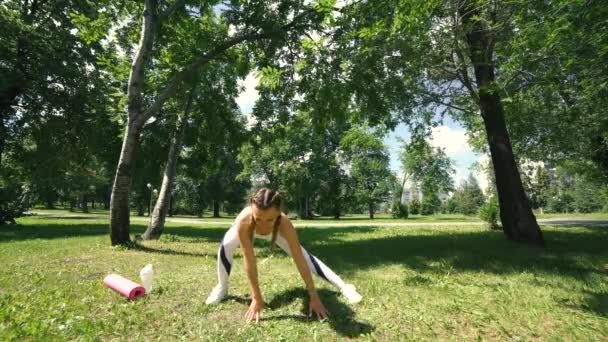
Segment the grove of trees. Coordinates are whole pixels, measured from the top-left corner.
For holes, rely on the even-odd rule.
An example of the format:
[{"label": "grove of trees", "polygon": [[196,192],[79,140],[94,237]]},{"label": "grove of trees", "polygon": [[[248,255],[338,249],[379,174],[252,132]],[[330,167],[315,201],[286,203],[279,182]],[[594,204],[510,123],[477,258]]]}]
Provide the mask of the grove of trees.
[{"label": "grove of trees", "polygon": [[[413,214],[457,213],[474,216],[485,203],[498,202],[501,227],[509,240],[539,245],[545,244],[534,213],[608,211],[608,21],[608,6],[603,2],[562,0],[535,2],[463,0],[301,1],[102,0],[90,1],[7,0],[0,3],[0,175],[0,224],[10,223],[34,205],[86,211],[99,208],[110,210],[110,234],[112,245],[130,242],[130,215],[152,213],[144,239],[159,238],[167,215],[235,213],[244,206],[250,189],[264,184],[286,192],[286,208],[303,218],[363,213],[372,218],[380,210],[399,210],[402,217]],[[454,164],[442,149],[431,147],[428,132],[448,116],[466,128],[473,149],[490,157],[488,189],[482,189],[473,174],[460,184],[453,184]],[[389,152],[382,140],[399,124],[405,124],[413,134],[400,151],[401,170],[395,174],[390,168]],[[235,100],[242,90],[239,81],[251,74],[259,76],[259,97],[251,113],[242,114]],[[397,203],[407,179],[417,183],[424,195],[421,202]],[[439,193],[450,193],[450,198],[442,202]]]}]

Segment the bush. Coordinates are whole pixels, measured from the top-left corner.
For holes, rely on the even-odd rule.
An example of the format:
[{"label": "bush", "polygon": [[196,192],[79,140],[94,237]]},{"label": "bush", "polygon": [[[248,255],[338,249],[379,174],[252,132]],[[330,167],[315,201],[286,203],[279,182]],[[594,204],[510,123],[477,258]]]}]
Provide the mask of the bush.
[{"label": "bush", "polygon": [[22,216],[29,206],[28,196],[30,191],[22,187],[17,183],[8,182],[4,179],[0,179],[0,225],[8,223],[15,223],[15,218]]},{"label": "bush", "polygon": [[433,201],[431,201],[424,199],[421,206],[421,215],[427,216],[430,215],[434,214],[434,206],[432,202]]},{"label": "bush", "polygon": [[484,203],[479,209],[478,213],[480,218],[487,223],[489,228],[493,230],[499,230],[500,226],[498,225],[498,221],[500,214],[499,207],[496,198],[491,198],[488,202]]},{"label": "bush", "polygon": [[574,212],[575,209],[574,204],[574,199],[568,192],[563,192],[548,200],[547,208],[547,212],[554,213],[567,213]]},{"label": "bush", "polygon": [[399,200],[393,202],[392,208],[392,212],[391,214],[393,218],[406,219],[407,219],[409,215],[408,208],[406,204],[402,204]]},{"label": "bush", "polygon": [[411,210],[409,210],[411,214],[416,215],[420,213],[420,203],[418,199],[414,199],[410,202],[409,209]]},{"label": "bush", "polygon": [[441,202],[438,197],[437,194],[432,194],[425,196],[422,202],[421,209],[421,214],[426,216],[427,215],[432,215],[436,213],[439,209],[441,205]]}]

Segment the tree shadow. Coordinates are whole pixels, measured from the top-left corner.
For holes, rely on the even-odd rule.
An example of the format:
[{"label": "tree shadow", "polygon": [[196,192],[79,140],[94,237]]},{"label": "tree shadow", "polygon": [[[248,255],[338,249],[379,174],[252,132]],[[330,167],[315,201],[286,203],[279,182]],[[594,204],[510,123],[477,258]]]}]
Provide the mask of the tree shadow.
[{"label": "tree shadow", "polygon": [[596,292],[586,291],[587,298],[586,296],[585,302],[582,306],[583,309],[593,312],[598,315],[608,318],[608,292]]},{"label": "tree shadow", "polygon": [[101,235],[109,235],[109,229],[107,224],[92,224],[87,222],[86,224],[66,223],[45,223],[43,224],[20,224],[4,226],[0,226],[0,242],[18,241],[32,239],[50,239],[76,237],[81,237]]},{"label": "tree shadow", "polygon": [[[105,223],[95,223],[87,222],[83,224],[78,224],[82,219],[75,220],[70,218],[62,218],[57,221],[40,223],[31,223],[0,226],[0,243],[4,242],[37,239],[52,239],[78,237],[85,237],[107,235],[109,240],[109,224]],[[177,240],[181,242],[205,242],[209,241],[216,242],[220,242],[227,229],[221,228],[182,226],[169,225],[165,227],[163,234],[168,235],[170,234],[178,236]],[[146,224],[131,223],[130,228],[130,233],[135,236],[144,232],[146,228]],[[182,240],[178,237],[190,238],[190,241]]]},{"label": "tree shadow", "polygon": [[309,227],[298,234],[304,246],[338,272],[350,272],[392,264],[400,264],[421,272],[432,272],[481,271],[499,274],[507,274],[525,271],[553,274],[564,274],[570,277],[577,278],[593,273],[602,273],[601,271],[591,268],[577,260],[581,257],[592,255],[608,258],[608,229],[599,227],[590,227],[573,229],[566,227],[544,231],[544,236],[547,246],[543,248],[513,243],[505,239],[503,232],[485,231],[468,232],[429,230],[423,233],[398,235],[384,237],[353,240],[339,240],[340,235],[347,235],[353,233],[365,233],[368,229],[373,230],[378,228],[356,227],[326,228],[315,228]]},{"label": "tree shadow", "polygon": [[584,293],[584,297],[582,303],[574,303],[568,298],[563,298],[559,300],[562,305],[568,308],[575,310],[580,310],[589,311],[599,316],[608,318],[608,292],[597,292],[585,290]]},{"label": "tree shadow", "polygon": [[[374,327],[367,323],[355,320],[355,312],[347,305],[341,302],[338,298],[340,294],[337,292],[319,288],[318,293],[321,300],[331,315],[327,320],[333,330],[343,336],[353,338],[373,331]],[[300,300],[302,305],[299,314],[287,314],[266,316],[261,320],[269,320],[267,321],[289,319],[304,322],[309,322],[318,318],[308,316],[309,310],[309,300],[307,291],[302,288],[293,288],[276,295],[267,305],[270,310],[275,310],[288,305],[295,301]]]},{"label": "tree shadow", "polygon": [[229,294],[225,297],[224,301],[232,301],[248,306],[251,304],[251,298],[247,296],[240,296]]},{"label": "tree shadow", "polygon": [[169,249],[154,248],[143,245],[139,243],[135,243],[128,247],[130,249],[142,252],[149,253],[168,255],[192,256],[195,257],[215,257],[216,253],[211,254],[203,253],[198,253],[186,252],[177,250]]}]

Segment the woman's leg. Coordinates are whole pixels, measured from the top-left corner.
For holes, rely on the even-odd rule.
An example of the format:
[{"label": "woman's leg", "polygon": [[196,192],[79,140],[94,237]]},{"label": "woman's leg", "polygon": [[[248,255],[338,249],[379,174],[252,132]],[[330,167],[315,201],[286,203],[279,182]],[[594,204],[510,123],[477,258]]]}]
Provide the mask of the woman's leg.
[{"label": "woman's leg", "polygon": [[[349,302],[353,304],[361,301],[362,297],[356,290],[353,284],[347,284],[334,272],[330,268],[300,245],[302,252],[311,272],[339,289]],[[279,233],[275,243],[289,255],[293,256],[286,240]]]},{"label": "woman's leg", "polygon": [[[324,280],[330,283],[336,287],[340,290],[346,285],[342,279],[326,265],[320,260],[316,257],[308,252],[304,247],[300,246],[305,259],[312,273]],[[286,240],[280,235],[281,234],[277,235],[276,244],[282,249],[289,255],[292,256],[292,254],[288,244]]]},{"label": "woman's leg", "polygon": [[240,243],[238,236],[237,225],[232,225],[224,236],[218,250],[217,259],[217,268],[218,284],[212,291],[206,301],[207,304],[217,304],[224,298],[227,293],[229,277],[233,262],[233,257],[235,250],[239,247]]}]

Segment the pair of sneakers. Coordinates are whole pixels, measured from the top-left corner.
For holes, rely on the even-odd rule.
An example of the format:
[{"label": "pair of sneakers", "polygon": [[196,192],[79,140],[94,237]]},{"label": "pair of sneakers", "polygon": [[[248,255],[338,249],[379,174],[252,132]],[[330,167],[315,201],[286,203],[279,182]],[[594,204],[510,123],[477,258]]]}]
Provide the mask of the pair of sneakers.
[{"label": "pair of sneakers", "polygon": [[[220,303],[223,298],[227,295],[227,291],[228,289],[227,285],[217,284],[213,289],[206,300],[206,304],[211,305]],[[351,284],[345,284],[341,289],[341,293],[345,296],[350,304],[355,304],[361,301],[362,297],[356,290],[355,286]]]}]

